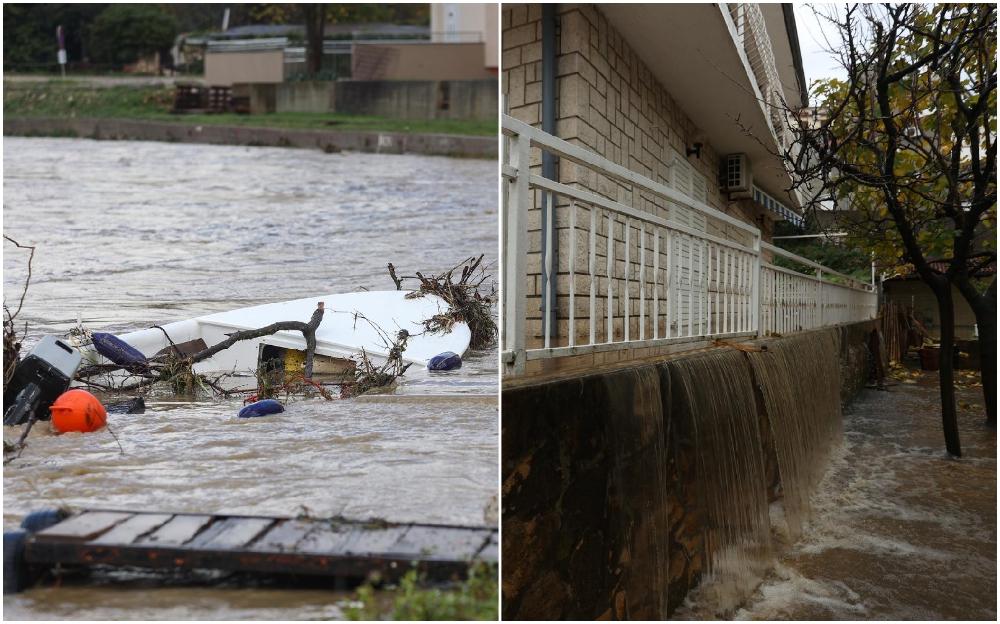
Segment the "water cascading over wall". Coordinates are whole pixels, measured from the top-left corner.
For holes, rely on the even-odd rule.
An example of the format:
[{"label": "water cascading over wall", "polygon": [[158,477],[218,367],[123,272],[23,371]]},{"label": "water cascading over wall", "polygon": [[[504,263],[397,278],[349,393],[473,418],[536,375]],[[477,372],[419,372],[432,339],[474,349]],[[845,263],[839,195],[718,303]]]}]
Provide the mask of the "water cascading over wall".
[{"label": "water cascading over wall", "polygon": [[725,608],[732,607],[762,579],[772,559],[768,513],[768,476],[761,425],[762,417],[755,399],[754,378],[743,351],[732,349],[690,356],[669,362],[673,395],[671,417],[691,422],[697,459],[699,502],[704,510],[703,530],[706,565],[701,584],[712,592],[710,600]]},{"label": "water cascading over wall", "polygon": [[797,335],[769,343],[767,351],[746,353],[761,393],[771,433],[780,474],[784,514],[790,539],[795,540],[800,536],[803,522],[809,517],[809,497],[826,469],[830,450],[842,437],[841,383],[838,333],[830,330]]},{"label": "water cascading over wall", "polygon": [[830,450],[840,438],[841,396],[849,396],[865,373],[865,330],[861,325],[813,331],[793,336],[754,341],[761,351],[720,348],[627,368],[504,388],[502,429],[503,613],[504,619],[662,619],[674,613],[693,589],[724,612],[742,601],[767,571],[772,559],[769,503],[781,495],[789,525],[797,532],[808,515],[808,496],[825,468]]}]

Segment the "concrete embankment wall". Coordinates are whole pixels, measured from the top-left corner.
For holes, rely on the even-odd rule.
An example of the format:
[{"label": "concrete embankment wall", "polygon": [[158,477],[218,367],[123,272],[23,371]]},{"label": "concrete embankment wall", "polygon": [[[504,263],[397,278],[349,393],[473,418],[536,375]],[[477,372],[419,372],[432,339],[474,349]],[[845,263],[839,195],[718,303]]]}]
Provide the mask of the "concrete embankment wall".
[{"label": "concrete embankment wall", "polygon": [[[506,385],[502,395],[503,616],[508,619],[663,619],[672,614],[713,565],[713,555],[735,543],[748,543],[749,530],[767,531],[767,505],[790,488],[800,497],[817,472],[805,456],[788,457],[788,451],[803,447],[825,464],[829,432],[840,421],[838,394],[846,401],[864,384],[868,372],[867,339],[873,325],[867,322],[746,343],[767,350],[751,352],[721,347],[627,367],[537,382],[527,381]],[[767,543],[760,552],[740,555],[767,561]],[[781,428],[792,419],[798,425],[787,436]],[[804,399],[815,404],[787,405]],[[732,518],[726,516],[726,504],[732,505]],[[715,575],[724,572],[715,560]]]},{"label": "concrete embankment wall", "polygon": [[100,140],[142,140],[193,143],[306,148],[322,149],[329,152],[350,151],[385,153],[408,153],[445,156],[496,159],[498,152],[497,138],[491,137],[384,132],[336,131],[248,127],[114,119],[36,118],[5,118],[3,122],[4,135],[89,138]]},{"label": "concrete embankment wall", "polygon": [[304,81],[273,84],[250,84],[237,86],[237,90],[244,90],[250,99],[250,111],[255,114],[294,112],[309,113],[333,113],[383,117],[397,119],[424,120],[442,119],[486,121],[496,119],[498,107],[498,85],[496,80],[343,80],[339,81]]}]

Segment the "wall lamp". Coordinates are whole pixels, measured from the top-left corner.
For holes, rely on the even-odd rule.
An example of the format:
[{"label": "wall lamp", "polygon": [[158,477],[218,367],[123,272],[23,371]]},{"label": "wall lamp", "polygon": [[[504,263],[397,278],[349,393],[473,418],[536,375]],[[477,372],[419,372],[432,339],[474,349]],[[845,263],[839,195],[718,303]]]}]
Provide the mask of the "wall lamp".
[{"label": "wall lamp", "polygon": [[696,158],[700,159],[700,151],[703,145],[701,142],[695,142],[691,148],[686,148],[686,153],[688,157],[694,154]]}]

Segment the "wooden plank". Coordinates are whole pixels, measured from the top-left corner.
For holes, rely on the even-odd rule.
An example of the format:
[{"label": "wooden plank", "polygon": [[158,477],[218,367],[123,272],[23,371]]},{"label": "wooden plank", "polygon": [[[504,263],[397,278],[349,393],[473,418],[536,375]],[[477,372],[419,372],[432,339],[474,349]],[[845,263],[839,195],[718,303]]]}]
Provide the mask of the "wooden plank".
[{"label": "wooden plank", "polygon": [[324,523],[311,530],[296,547],[297,552],[326,554],[343,552],[345,545],[351,540],[354,527],[349,525],[340,525],[334,526]]},{"label": "wooden plank", "polygon": [[263,518],[232,517],[219,519],[187,543],[186,547],[194,549],[217,550],[226,550],[239,549],[247,545],[255,538],[275,523],[275,519]]},{"label": "wooden plank", "polygon": [[116,525],[111,529],[91,542],[97,544],[130,544],[140,537],[158,528],[170,520],[174,516],[170,514],[137,514]]},{"label": "wooden plank", "polygon": [[202,338],[196,339],[167,346],[154,354],[153,358],[169,355],[175,355],[179,350],[181,357],[186,357],[192,355],[208,348],[208,346]]},{"label": "wooden plank", "polygon": [[296,547],[308,533],[316,528],[314,522],[303,520],[292,519],[279,522],[251,546],[251,550],[286,552],[295,551]]},{"label": "wooden plank", "polygon": [[405,536],[410,529],[407,525],[379,528],[358,527],[352,534],[350,541],[344,547],[344,553],[362,556],[366,555],[379,556],[395,552],[394,546]]},{"label": "wooden plank", "polygon": [[394,554],[424,559],[471,560],[475,554],[479,552],[492,534],[488,529],[463,529],[414,525],[393,548]]},{"label": "wooden plank", "polygon": [[136,543],[141,545],[158,546],[180,546],[190,540],[214,519],[211,515],[177,515],[153,533],[139,539]]},{"label": "wooden plank", "polygon": [[60,523],[36,533],[36,538],[43,539],[53,539],[77,541],[83,541],[90,540],[100,535],[117,524],[133,516],[133,514],[124,512],[97,512],[86,512],[71,517]]}]

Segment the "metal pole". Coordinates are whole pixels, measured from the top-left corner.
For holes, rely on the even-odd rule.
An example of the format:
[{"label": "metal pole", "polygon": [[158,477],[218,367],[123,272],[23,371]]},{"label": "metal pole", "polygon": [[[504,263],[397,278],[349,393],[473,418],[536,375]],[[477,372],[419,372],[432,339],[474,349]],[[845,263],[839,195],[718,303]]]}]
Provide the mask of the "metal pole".
[{"label": "metal pole", "polygon": [[[559,255],[558,238],[555,234],[555,199],[552,193],[542,192],[541,234],[542,238],[542,267],[553,266],[552,276],[542,274],[541,310],[544,336],[554,337],[558,335],[557,310],[556,300],[558,295],[557,289],[558,259]],[[542,6],[542,131],[555,136],[556,104],[556,5],[549,3]],[[555,155],[543,150],[542,155],[542,176],[553,181],[557,180],[557,161]]]}]

